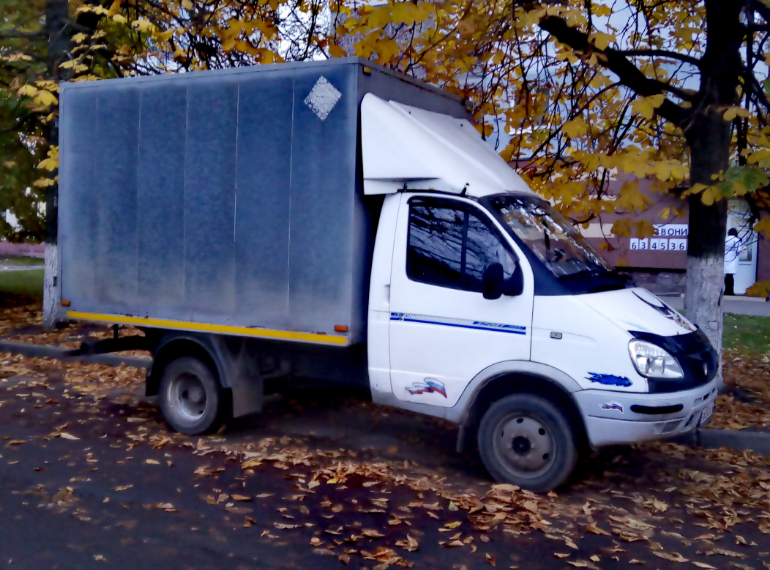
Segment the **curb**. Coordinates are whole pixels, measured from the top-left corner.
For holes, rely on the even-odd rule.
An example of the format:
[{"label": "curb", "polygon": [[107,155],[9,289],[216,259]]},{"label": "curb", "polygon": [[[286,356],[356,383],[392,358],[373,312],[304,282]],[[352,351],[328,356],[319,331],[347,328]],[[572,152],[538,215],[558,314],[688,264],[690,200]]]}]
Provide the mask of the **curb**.
[{"label": "curb", "polygon": [[770,432],[764,432],[749,430],[738,431],[702,428],[675,438],[671,441],[695,447],[701,447],[711,449],[726,447],[736,451],[751,451],[764,456],[770,456]]},{"label": "curb", "polygon": [[[757,302],[768,302],[769,298],[760,297],[739,295],[731,296],[723,295],[723,301]],[[684,293],[654,293],[656,296],[664,298],[684,298]]]},{"label": "curb", "polygon": [[0,353],[8,353],[17,354],[29,357],[48,358],[60,360],[64,362],[73,362],[94,363],[117,367],[121,365],[140,368],[150,368],[152,359],[111,354],[82,355],[74,356],[68,355],[72,350],[48,345],[37,345],[29,343],[21,343],[6,341],[0,341]]}]

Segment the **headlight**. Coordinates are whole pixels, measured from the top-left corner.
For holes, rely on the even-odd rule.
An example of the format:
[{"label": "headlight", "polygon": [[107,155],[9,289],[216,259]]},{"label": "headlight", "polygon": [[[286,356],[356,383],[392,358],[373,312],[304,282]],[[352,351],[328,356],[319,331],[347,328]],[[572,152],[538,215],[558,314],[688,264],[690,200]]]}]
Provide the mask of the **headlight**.
[{"label": "headlight", "polygon": [[632,340],[629,344],[629,350],[631,359],[636,369],[641,376],[652,378],[666,378],[671,379],[682,378],[684,375],[681,367],[676,359],[666,351],[654,344],[645,341],[637,340]]}]

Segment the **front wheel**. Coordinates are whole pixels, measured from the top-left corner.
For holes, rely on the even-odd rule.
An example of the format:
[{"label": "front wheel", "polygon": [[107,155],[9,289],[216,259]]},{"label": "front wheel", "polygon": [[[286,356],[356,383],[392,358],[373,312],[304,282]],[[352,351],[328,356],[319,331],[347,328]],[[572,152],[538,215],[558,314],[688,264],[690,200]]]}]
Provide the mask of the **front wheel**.
[{"label": "front wheel", "polygon": [[227,418],[227,408],[225,394],[210,367],[198,358],[192,357],[181,357],[168,364],[163,373],[160,384],[159,399],[161,410],[165,419],[175,431],[188,435],[197,435],[216,431]]},{"label": "front wheel", "polygon": [[479,451],[484,465],[495,480],[502,483],[510,483],[535,492],[548,492],[566,481],[574,468],[578,457],[575,435],[570,422],[560,408],[547,399],[532,394],[514,394],[497,401],[487,411],[483,417],[478,434]]}]

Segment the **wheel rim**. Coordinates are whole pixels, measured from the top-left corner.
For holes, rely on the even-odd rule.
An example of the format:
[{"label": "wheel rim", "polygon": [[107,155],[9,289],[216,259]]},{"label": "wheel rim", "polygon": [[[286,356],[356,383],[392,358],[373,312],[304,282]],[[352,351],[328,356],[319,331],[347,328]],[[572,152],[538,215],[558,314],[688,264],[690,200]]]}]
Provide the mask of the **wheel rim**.
[{"label": "wheel rim", "polygon": [[198,376],[187,373],[178,375],[169,385],[168,390],[168,399],[170,410],[175,417],[186,423],[194,423],[201,419],[206,410],[207,400],[206,390],[204,384]]},{"label": "wheel rim", "polygon": [[520,413],[505,417],[499,422],[495,431],[494,450],[500,464],[510,473],[517,478],[532,479],[540,476],[552,466],[555,456],[555,442],[553,436],[545,425],[535,418]]}]

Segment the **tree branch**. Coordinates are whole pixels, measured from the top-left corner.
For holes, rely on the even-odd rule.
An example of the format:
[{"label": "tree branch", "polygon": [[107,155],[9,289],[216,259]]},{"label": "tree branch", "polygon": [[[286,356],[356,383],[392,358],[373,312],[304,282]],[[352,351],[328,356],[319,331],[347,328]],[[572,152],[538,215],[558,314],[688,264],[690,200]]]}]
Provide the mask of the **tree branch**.
[{"label": "tree branch", "polygon": [[763,18],[766,22],[770,22],[770,7],[765,4],[760,0],[748,0],[746,3],[746,7],[759,13]]},{"label": "tree branch", "polygon": [[679,60],[697,67],[700,67],[701,61],[698,59],[688,55],[666,50],[654,50],[639,49],[635,50],[612,50],[616,53],[626,56],[655,57],[661,57]]},{"label": "tree branch", "polygon": [[743,76],[747,90],[747,94],[748,98],[753,100],[759,106],[761,106],[770,112],[770,102],[767,97],[767,96],[755,76],[752,70],[743,65],[741,75]]},{"label": "tree branch", "polygon": [[[599,64],[614,73],[620,79],[620,83],[644,97],[662,94],[667,91],[674,93],[685,100],[692,100],[691,95],[679,89],[666,84],[660,81],[648,78],[620,52],[610,48],[603,50],[597,50],[589,41],[588,35],[568,25],[563,18],[552,16],[547,16],[540,20],[540,27],[553,36],[560,42],[577,51],[587,51],[591,50],[604,57],[599,57]],[[656,109],[656,114],[677,126],[681,126],[685,120],[686,114],[683,108],[666,98],[661,106]]]}]

